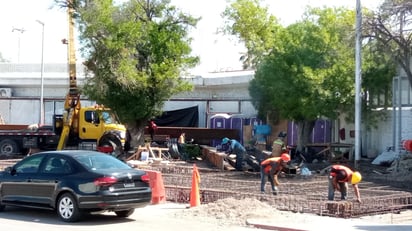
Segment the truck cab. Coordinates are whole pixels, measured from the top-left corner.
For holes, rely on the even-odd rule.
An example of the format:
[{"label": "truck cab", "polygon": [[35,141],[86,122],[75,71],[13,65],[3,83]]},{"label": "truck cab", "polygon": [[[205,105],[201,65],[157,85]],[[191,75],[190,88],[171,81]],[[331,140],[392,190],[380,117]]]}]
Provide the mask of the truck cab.
[{"label": "truck cab", "polygon": [[[105,150],[108,152],[113,153],[117,156],[123,153],[124,146],[126,139],[126,129],[124,125],[120,123],[116,114],[109,108],[99,105],[84,107],[80,107],[77,118],[73,120],[72,127],[68,136],[67,146],[77,146],[78,149],[90,149]],[[54,128],[56,134],[60,135],[63,128],[63,115],[55,115]]]}]

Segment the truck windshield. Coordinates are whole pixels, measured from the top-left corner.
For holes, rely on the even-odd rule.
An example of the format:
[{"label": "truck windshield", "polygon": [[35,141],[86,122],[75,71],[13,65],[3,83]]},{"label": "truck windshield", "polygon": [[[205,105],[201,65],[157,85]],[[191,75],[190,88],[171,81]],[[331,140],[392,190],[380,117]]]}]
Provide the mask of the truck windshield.
[{"label": "truck windshield", "polygon": [[102,118],[104,123],[107,124],[119,124],[119,121],[114,113],[110,111],[102,111]]}]

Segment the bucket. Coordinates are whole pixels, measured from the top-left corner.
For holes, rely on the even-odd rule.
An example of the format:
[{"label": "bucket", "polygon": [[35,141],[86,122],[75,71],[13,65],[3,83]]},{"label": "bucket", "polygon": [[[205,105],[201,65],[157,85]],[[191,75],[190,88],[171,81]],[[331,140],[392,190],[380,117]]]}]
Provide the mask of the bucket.
[{"label": "bucket", "polygon": [[141,155],[140,160],[143,161],[147,161],[149,156],[149,152],[145,151],[144,151],[140,153],[142,154]]},{"label": "bucket", "polygon": [[412,151],[412,140],[405,140],[404,142],[403,140],[403,145],[404,149],[408,151]]}]

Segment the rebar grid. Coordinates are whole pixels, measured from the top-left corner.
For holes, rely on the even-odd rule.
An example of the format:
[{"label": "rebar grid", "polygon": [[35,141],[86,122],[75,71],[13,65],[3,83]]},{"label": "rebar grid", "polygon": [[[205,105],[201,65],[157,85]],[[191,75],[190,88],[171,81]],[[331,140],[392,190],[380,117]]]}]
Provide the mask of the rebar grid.
[{"label": "rebar grid", "polygon": [[[259,173],[226,172],[220,171],[200,171],[200,186],[201,202],[206,204],[229,197],[238,199],[249,198],[254,198],[268,203],[280,210],[307,213],[312,213],[325,216],[341,217],[345,218],[387,213],[395,212],[412,207],[412,193],[406,192],[383,185],[375,184],[371,182],[362,182],[359,184],[362,200],[362,204],[355,202],[352,187],[348,186],[348,201],[327,201],[328,183],[327,177],[315,175],[310,177],[294,176],[284,176],[279,178],[280,183],[278,195],[266,194],[260,194],[260,177]],[[162,172],[166,190],[166,197],[168,200],[180,203],[188,203],[190,200],[190,194],[192,179],[192,168],[179,168],[175,169],[169,169]],[[269,183],[267,183],[265,188],[267,192],[271,192]]]}]

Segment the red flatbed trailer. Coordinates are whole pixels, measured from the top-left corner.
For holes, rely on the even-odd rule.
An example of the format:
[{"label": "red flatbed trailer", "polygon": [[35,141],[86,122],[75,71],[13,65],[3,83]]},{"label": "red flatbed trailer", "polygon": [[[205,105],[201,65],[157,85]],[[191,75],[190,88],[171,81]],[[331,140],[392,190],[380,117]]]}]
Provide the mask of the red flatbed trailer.
[{"label": "red flatbed trailer", "polygon": [[2,124],[0,127],[0,155],[15,155],[22,154],[24,155],[29,153],[31,149],[38,149],[47,150],[56,149],[59,137],[56,135],[51,126],[42,126],[38,127],[33,125],[7,124]]}]

